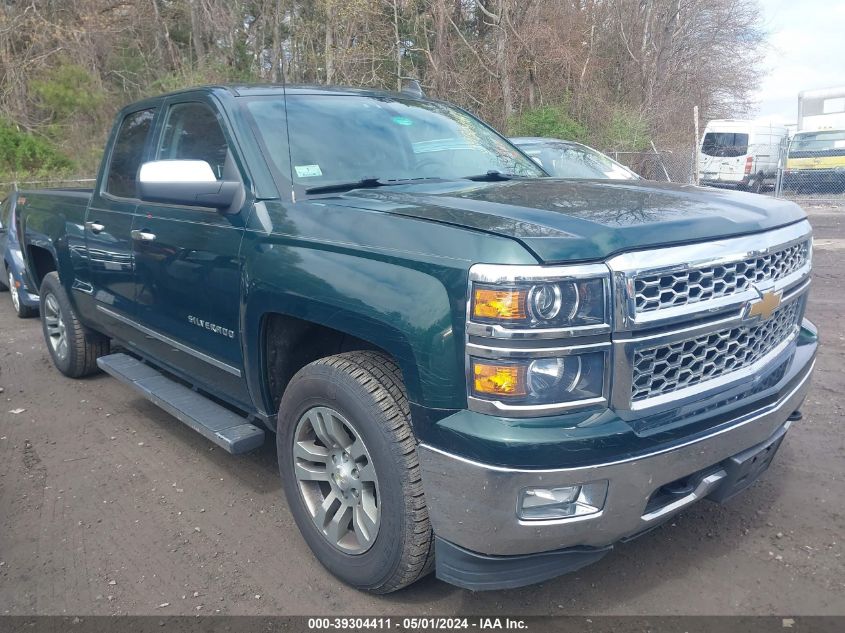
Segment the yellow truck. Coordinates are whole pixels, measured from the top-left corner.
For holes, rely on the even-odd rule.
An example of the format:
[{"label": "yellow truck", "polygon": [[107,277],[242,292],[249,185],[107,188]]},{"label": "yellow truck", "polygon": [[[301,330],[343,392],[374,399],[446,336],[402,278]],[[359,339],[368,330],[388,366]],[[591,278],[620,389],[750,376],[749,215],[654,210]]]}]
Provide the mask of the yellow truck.
[{"label": "yellow truck", "polygon": [[783,181],[783,188],[797,192],[838,193],[845,191],[845,129],[798,132],[793,136],[789,146]]}]

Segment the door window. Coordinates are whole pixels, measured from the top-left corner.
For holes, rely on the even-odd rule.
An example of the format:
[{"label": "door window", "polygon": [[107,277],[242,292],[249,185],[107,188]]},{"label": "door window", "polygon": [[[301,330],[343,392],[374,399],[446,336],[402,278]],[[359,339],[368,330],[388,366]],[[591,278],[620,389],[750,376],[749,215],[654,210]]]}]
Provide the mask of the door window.
[{"label": "door window", "polygon": [[114,196],[129,198],[137,198],[137,177],[144,155],[144,150],[152,125],[155,113],[154,108],[131,113],[125,117],[118,132],[113,149],[105,188],[106,192]]},{"label": "door window", "polygon": [[201,160],[207,162],[211,167],[218,180],[238,180],[224,134],[214,111],[207,105],[200,103],[177,103],[170,108],[161,143],[157,156],[158,160],[174,159],[191,160]]}]

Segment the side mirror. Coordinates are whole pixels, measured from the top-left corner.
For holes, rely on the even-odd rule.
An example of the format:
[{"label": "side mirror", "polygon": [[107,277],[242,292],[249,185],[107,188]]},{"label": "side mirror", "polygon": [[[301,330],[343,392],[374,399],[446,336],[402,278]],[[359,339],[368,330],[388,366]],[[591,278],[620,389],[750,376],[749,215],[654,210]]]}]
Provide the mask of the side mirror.
[{"label": "side mirror", "polygon": [[145,201],[169,203],[192,206],[210,207],[226,212],[237,211],[243,202],[244,196],[243,185],[238,181],[218,181],[209,163],[199,160],[159,160],[145,163],[140,168],[138,180],[140,198]]}]

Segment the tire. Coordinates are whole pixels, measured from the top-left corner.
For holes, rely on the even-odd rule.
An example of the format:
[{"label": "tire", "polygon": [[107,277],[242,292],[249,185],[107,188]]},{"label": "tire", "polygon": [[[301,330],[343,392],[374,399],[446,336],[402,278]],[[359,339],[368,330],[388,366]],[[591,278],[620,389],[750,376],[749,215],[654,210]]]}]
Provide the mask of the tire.
[{"label": "tire", "polygon": [[62,374],[71,378],[79,378],[99,372],[96,360],[99,356],[108,355],[110,343],[108,338],[87,328],[80,323],[56,272],[51,272],[45,276],[40,289],[40,308],[42,327],[46,344],[55,365]]},{"label": "tire", "polygon": [[16,313],[19,318],[30,318],[36,315],[38,311],[34,308],[25,305],[21,302],[19,290],[15,285],[15,282],[12,271],[8,271],[7,278],[11,301]]},{"label": "tire", "polygon": [[[341,580],[361,590],[381,594],[397,591],[431,572],[434,560],[433,534],[424,495],[407,397],[398,366],[385,355],[370,351],[358,351],[328,357],[309,364],[294,376],[283,395],[278,416],[277,449],[282,483],[292,514],[305,540],[322,565]],[[324,531],[317,527],[320,505],[336,508],[323,513],[328,524]],[[344,527],[333,532],[331,518]],[[348,450],[349,462],[343,460]]]}]

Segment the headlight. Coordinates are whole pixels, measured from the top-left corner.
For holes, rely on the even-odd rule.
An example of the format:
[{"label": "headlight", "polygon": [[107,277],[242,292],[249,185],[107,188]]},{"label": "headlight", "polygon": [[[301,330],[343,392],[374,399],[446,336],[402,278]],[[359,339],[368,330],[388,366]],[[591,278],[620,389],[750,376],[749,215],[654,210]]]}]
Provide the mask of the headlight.
[{"label": "headlight", "polygon": [[577,408],[607,405],[607,375],[610,349],[610,278],[608,268],[602,264],[570,266],[504,266],[480,264],[472,267],[470,277],[466,340],[469,406],[476,411],[520,417],[549,415]]},{"label": "headlight", "polygon": [[544,358],[530,358],[507,360],[471,358],[471,379],[472,395],[479,398],[495,399],[507,405],[544,405],[591,400],[602,397],[604,380],[604,352],[595,352]]},{"label": "headlight", "polygon": [[605,268],[604,275],[591,278],[570,278],[556,279],[552,277],[533,280],[521,280],[504,283],[488,283],[477,281],[473,283],[469,315],[472,322],[499,325],[512,329],[523,328],[536,329],[559,328],[571,328],[604,324],[608,322],[607,305],[607,277]]}]

